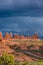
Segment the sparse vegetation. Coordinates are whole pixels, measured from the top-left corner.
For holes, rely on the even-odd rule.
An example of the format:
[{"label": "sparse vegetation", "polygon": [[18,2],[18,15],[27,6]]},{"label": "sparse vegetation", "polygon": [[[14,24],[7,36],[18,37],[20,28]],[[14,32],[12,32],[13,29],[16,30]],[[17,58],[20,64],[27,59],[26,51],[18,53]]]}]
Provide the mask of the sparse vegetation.
[{"label": "sparse vegetation", "polygon": [[14,65],[14,59],[13,55],[10,55],[6,53],[4,53],[0,58],[0,65]]},{"label": "sparse vegetation", "polygon": [[43,59],[38,60],[40,61],[34,62],[16,62],[14,61],[14,57],[13,56],[6,53],[4,53],[0,58],[0,65],[43,65]]}]

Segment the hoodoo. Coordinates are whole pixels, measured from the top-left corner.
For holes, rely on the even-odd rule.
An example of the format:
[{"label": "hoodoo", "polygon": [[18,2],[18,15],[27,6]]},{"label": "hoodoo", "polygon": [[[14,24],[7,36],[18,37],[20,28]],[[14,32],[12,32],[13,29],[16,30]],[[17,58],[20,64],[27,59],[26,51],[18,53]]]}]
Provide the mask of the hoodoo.
[{"label": "hoodoo", "polygon": [[34,34],[33,37],[33,39],[38,39],[38,34]]},{"label": "hoodoo", "polygon": [[12,33],[10,31],[9,38],[12,39]]},{"label": "hoodoo", "polygon": [[20,37],[18,34],[14,34],[14,38],[17,39],[21,38]]},{"label": "hoodoo", "polygon": [[0,42],[2,42],[3,36],[2,37],[2,32],[0,32]]},{"label": "hoodoo", "polygon": [[6,32],[5,37],[5,39],[9,39],[9,35],[8,32]]}]

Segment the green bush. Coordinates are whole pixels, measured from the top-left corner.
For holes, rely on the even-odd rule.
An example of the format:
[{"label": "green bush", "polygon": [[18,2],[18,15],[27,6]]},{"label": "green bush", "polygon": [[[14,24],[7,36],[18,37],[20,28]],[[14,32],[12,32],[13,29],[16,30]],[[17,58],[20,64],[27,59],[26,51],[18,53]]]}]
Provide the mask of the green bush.
[{"label": "green bush", "polygon": [[14,59],[13,55],[10,55],[6,53],[4,53],[0,58],[0,65],[14,65]]}]

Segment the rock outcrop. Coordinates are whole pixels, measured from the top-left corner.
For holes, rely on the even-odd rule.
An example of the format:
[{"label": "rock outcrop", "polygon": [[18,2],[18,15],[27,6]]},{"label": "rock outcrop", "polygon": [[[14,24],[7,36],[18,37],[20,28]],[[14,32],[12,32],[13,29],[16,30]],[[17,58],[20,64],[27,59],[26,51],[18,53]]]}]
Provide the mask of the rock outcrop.
[{"label": "rock outcrop", "polygon": [[13,37],[11,32],[10,31],[9,38],[12,39],[12,37]]},{"label": "rock outcrop", "polygon": [[10,33],[6,32],[5,37],[5,39],[9,39],[9,34]]}]

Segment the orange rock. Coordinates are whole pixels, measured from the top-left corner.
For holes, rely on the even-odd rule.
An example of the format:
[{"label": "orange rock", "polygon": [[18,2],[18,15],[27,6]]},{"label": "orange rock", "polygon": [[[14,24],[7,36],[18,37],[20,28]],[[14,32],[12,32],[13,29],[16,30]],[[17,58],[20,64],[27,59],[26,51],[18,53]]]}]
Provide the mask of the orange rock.
[{"label": "orange rock", "polygon": [[2,39],[3,38],[2,33],[1,31],[0,33],[0,39]]},{"label": "orange rock", "polygon": [[18,34],[14,34],[14,38],[17,39],[21,38],[20,37]]},{"label": "orange rock", "polygon": [[38,39],[38,34],[34,34],[33,37],[33,39]]},{"label": "orange rock", "polygon": [[9,37],[11,40],[12,37],[12,33],[10,32]]},{"label": "orange rock", "polygon": [[32,37],[28,36],[28,39],[31,40],[32,40]]},{"label": "orange rock", "polygon": [[9,34],[7,32],[5,35],[5,39],[9,39]]},{"label": "orange rock", "polygon": [[21,34],[20,39],[24,39],[23,40],[28,38],[26,37],[22,35]]}]

